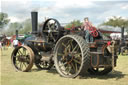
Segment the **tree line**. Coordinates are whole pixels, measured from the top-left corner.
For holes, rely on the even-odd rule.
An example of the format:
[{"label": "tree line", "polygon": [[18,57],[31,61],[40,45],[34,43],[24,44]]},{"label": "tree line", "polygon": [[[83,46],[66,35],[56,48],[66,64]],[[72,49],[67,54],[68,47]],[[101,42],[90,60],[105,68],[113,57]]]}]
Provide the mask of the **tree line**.
[{"label": "tree line", "polygon": [[[9,17],[8,19],[8,15],[9,14],[0,12],[0,34],[4,34],[3,33],[10,36],[15,34],[15,30],[18,30],[19,32],[19,34],[25,34],[32,31],[31,20],[32,19],[26,19],[25,21],[21,22],[17,22],[11,23]],[[109,26],[122,28],[123,27],[127,29],[127,33],[128,31],[128,19],[124,19],[121,17],[113,16],[113,17],[108,20],[109,21],[103,22],[98,26]],[[74,20],[72,21],[64,27],[67,28],[69,28],[79,26],[83,25],[81,24],[83,23],[79,20]]]},{"label": "tree line", "polygon": [[0,12],[0,34],[4,34],[9,36],[14,35],[15,35],[15,31],[18,30],[19,32],[19,34],[27,34],[27,33],[32,31],[31,20],[32,19],[26,19],[25,21],[21,22],[12,22],[14,23],[10,22],[10,18],[9,20],[8,15],[9,14]]}]

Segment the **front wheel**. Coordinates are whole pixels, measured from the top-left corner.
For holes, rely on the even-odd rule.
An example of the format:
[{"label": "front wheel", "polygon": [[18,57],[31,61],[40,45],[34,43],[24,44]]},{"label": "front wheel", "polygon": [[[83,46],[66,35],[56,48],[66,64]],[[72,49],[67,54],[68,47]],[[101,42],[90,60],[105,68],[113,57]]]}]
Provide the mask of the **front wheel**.
[{"label": "front wheel", "polygon": [[32,68],[34,61],[34,54],[31,48],[27,46],[20,46],[16,48],[15,48],[12,53],[11,58],[12,64],[17,71],[21,71],[25,72],[30,71],[31,67]]}]

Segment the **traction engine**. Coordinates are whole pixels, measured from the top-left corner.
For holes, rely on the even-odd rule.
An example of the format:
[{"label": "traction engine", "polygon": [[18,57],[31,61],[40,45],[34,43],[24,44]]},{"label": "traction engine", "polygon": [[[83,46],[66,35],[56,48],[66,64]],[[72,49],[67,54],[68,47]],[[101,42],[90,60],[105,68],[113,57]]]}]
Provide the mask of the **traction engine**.
[{"label": "traction engine", "polygon": [[[24,45],[18,47],[13,50],[11,57],[12,64],[14,68],[18,71],[22,71],[25,72],[30,71],[34,64],[38,69],[42,69],[49,70],[54,66],[59,74],[64,77],[73,78],[77,77],[78,75],[82,75],[82,76],[88,72],[89,73],[95,75],[103,75],[107,74],[112,71],[112,69],[116,66],[117,54],[117,50],[116,52],[117,47],[118,47],[116,42],[114,41],[106,40],[101,37],[104,35],[96,35],[96,37],[94,37],[94,42],[87,43],[85,37],[85,33],[81,30],[76,29],[78,28],[72,30],[68,30],[61,26],[59,22],[55,19],[51,18],[48,19],[44,22],[42,27],[38,29],[38,14],[37,12],[33,12],[31,13],[32,19],[32,36],[25,39]],[[98,34],[101,32],[97,32]]]}]

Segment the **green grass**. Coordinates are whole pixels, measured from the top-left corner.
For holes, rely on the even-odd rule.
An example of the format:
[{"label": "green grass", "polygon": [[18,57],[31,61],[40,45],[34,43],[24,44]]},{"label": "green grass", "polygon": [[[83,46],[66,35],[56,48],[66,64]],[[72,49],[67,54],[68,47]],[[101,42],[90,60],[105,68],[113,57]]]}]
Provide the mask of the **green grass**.
[{"label": "green grass", "polygon": [[16,72],[12,66],[11,63],[11,59],[10,57],[12,50],[10,47],[9,49],[4,51],[3,54],[3,56],[0,56],[0,60],[1,74],[1,81],[0,79],[1,85],[128,85],[128,56],[119,56],[117,64],[117,67],[114,69],[115,70],[107,75],[103,76],[93,76],[88,74],[84,77],[78,77],[74,79],[70,78],[66,78],[60,77],[58,73],[53,69],[48,71],[44,70],[39,70],[35,67],[33,67],[31,72]]}]

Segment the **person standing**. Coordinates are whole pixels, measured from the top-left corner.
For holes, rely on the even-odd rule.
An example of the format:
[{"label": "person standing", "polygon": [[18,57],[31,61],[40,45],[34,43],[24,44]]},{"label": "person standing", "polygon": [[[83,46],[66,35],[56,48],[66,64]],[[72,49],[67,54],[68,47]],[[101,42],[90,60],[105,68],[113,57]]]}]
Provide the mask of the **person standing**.
[{"label": "person standing", "polygon": [[17,39],[13,40],[13,46],[15,49],[18,45],[18,43],[19,43]]},{"label": "person standing", "polygon": [[2,42],[0,42],[0,49],[1,53],[0,51],[2,57]]}]

